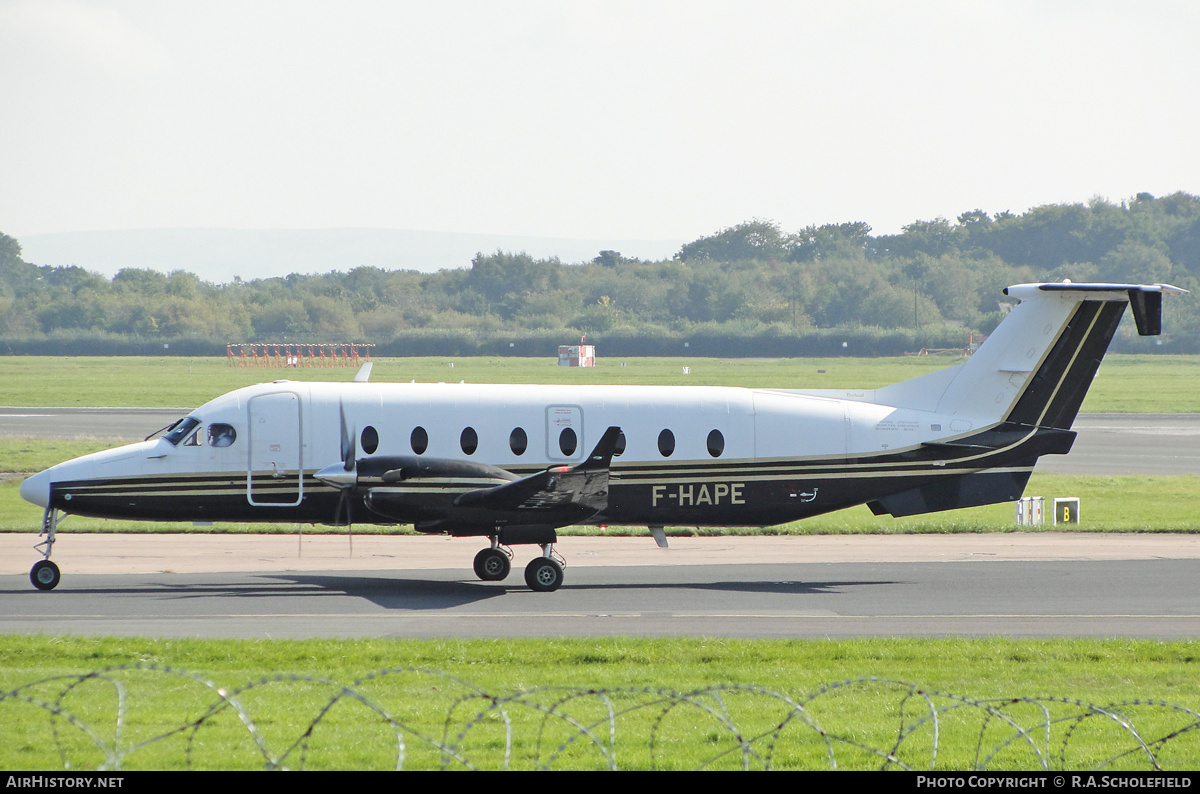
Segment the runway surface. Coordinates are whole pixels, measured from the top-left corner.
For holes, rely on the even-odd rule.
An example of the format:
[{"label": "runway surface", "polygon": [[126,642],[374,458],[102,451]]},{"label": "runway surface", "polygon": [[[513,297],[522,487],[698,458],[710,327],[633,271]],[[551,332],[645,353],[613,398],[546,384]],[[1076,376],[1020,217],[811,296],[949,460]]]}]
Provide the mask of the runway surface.
[{"label": "runway surface", "polygon": [[[558,547],[569,559],[565,586],[554,594],[534,594],[523,584],[522,569],[532,550],[519,547],[512,575],[503,583],[480,583],[468,570],[479,539],[358,536],[351,556],[346,537],[71,535],[67,525],[54,552],[65,578],[57,591],[34,591],[26,573],[37,556],[34,535],[0,535],[0,631],[161,636],[255,637],[704,635],[750,637],[955,636],[1061,636],[1200,637],[1200,539],[1194,536],[1050,534],[671,539],[671,550],[658,550],[649,538],[567,538]],[[1042,457],[1039,471],[1077,474],[1200,474],[1200,415],[1092,415],[1078,417],[1076,446],[1069,455]],[[103,437],[118,443],[139,439],[187,413],[184,409],[0,409],[0,436]]]},{"label": "runway surface", "polygon": [[1079,434],[1071,451],[1068,455],[1046,455],[1039,459],[1037,470],[1045,473],[1089,475],[1153,475],[1200,474],[1200,414],[1083,414],[1078,417],[1072,428]]},{"label": "runway surface", "polygon": [[[1038,467],[1040,471],[1061,474],[1200,474],[1200,414],[1083,414],[1074,424],[1078,436],[1071,454],[1043,456]],[[0,407],[0,437],[38,437],[61,438],[90,437],[111,439],[114,445],[139,440],[185,415],[189,409],[57,408]]]},{"label": "runway surface", "polygon": [[57,591],[34,591],[25,572],[32,536],[0,535],[0,632],[264,638],[344,637],[703,636],[798,638],[872,636],[1107,636],[1177,638],[1200,636],[1200,538],[1190,535],[1013,534],[1003,535],[696,538],[672,538],[670,550],[658,550],[649,538],[566,538],[558,547],[569,557],[565,585],[554,593],[534,593],[524,586],[520,570],[531,555],[524,547],[505,583],[481,583],[467,570],[477,539],[357,537],[351,557],[346,538],[279,536],[62,536],[55,557],[65,576]]},{"label": "runway surface", "polygon": [[0,407],[0,437],[37,437],[63,439],[78,438],[113,439],[114,445],[139,441],[186,415],[191,408],[156,408]]}]

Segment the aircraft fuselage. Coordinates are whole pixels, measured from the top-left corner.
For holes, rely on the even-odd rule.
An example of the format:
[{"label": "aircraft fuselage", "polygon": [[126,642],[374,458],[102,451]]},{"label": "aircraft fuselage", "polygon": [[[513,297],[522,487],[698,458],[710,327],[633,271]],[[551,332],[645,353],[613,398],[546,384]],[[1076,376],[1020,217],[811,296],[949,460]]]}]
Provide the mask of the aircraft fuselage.
[{"label": "aircraft fuselage", "polygon": [[[489,466],[520,476],[550,467],[578,465],[608,426],[621,427],[625,446],[612,459],[607,508],[583,519],[600,524],[771,525],[842,508],[938,479],[996,466],[995,457],[923,446],[926,442],[967,435],[979,429],[972,419],[780,391],[724,387],[524,386],[517,385],[320,383],[282,381],[240,389],[215,399],[188,415],[197,421],[185,438],[155,439],[69,461],[34,477],[22,490],[27,497],[45,482],[50,484],[47,505],[74,514],[130,519],[209,521],[333,522],[339,491],[316,480],[315,472],[339,459],[339,410],[355,430],[364,504],[354,512],[357,521],[422,524],[452,516],[448,529],[484,535],[491,520],[486,509],[474,516],[450,508],[456,496],[502,477],[484,470]],[[373,460],[458,461],[481,469],[439,477],[418,477],[387,484],[371,473]],[[236,436],[227,447],[207,444],[212,426],[229,426]]]}]

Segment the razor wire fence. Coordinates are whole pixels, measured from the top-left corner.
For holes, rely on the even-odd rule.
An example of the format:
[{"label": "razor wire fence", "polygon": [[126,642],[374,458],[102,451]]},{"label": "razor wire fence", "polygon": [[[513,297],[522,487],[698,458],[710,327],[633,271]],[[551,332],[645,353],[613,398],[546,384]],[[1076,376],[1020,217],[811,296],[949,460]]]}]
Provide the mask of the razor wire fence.
[{"label": "razor wire fence", "polygon": [[109,667],[86,674],[47,678],[0,694],[0,768],[128,771],[142,769],[497,769],[709,769],[732,770],[853,769],[1032,771],[1195,769],[1200,758],[1200,714],[1188,708],[1156,700],[1132,700],[1102,705],[1052,696],[978,699],[889,679],[865,677],[830,683],[797,696],[754,685],[718,684],[683,692],[661,687],[535,687],[507,693],[488,692],[444,672],[413,667],[383,669],[347,684],[316,676],[278,675],[227,690],[197,673],[161,665],[136,664]]}]

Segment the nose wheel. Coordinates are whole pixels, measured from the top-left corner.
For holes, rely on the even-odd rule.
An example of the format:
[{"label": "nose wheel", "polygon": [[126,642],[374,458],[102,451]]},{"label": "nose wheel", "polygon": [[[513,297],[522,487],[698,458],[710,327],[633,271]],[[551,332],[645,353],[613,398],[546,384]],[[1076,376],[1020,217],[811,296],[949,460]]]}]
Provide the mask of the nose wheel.
[{"label": "nose wheel", "polygon": [[41,560],[33,565],[30,572],[30,580],[35,587],[40,590],[52,590],[57,586],[61,578],[61,576],[58,566],[50,560]]},{"label": "nose wheel", "polygon": [[33,565],[30,571],[30,581],[37,589],[46,591],[54,589],[60,583],[61,575],[58,566],[49,559],[56,536],[57,527],[62,517],[56,508],[47,508],[44,514],[41,531],[39,537],[44,535],[46,539],[34,547],[42,550],[44,558]]}]

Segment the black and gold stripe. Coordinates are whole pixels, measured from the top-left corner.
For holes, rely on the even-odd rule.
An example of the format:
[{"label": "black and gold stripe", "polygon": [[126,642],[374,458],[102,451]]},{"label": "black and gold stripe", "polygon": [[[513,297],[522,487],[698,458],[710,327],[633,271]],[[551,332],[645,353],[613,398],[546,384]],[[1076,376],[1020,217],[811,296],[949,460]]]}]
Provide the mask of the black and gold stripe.
[{"label": "black and gold stripe", "polygon": [[1076,308],[1064,330],[1043,360],[1006,418],[1010,422],[1027,425],[1069,429],[1076,416],[1123,315],[1126,304],[1121,302],[1083,301]]}]

